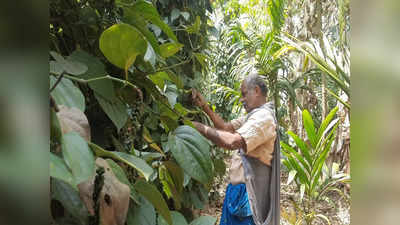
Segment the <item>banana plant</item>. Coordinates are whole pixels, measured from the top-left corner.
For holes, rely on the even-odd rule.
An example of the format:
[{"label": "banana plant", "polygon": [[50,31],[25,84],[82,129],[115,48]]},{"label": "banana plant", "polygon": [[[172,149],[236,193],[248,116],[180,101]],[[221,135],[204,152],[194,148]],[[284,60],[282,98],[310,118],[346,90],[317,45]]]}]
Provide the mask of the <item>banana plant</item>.
[{"label": "banana plant", "polygon": [[344,182],[349,180],[349,176],[337,176],[331,177],[323,176],[323,168],[336,135],[336,130],[339,124],[338,122],[338,118],[334,119],[335,115],[338,110],[338,107],[333,108],[317,130],[315,127],[313,120],[310,114],[307,110],[303,110],[302,114],[304,127],[307,134],[308,140],[303,140],[297,135],[291,131],[288,132],[297,147],[293,147],[286,143],[281,141],[282,153],[287,157],[283,161],[283,163],[289,170],[288,184],[294,180],[300,189],[301,199],[303,199],[304,195],[309,199],[316,200],[320,199],[330,189],[339,182]]}]

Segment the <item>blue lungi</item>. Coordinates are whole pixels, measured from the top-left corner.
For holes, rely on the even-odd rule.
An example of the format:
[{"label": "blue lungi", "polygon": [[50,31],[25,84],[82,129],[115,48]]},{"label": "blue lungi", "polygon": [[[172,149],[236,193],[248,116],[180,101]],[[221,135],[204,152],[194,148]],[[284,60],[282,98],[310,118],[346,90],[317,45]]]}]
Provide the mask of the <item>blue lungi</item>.
[{"label": "blue lungi", "polygon": [[246,189],[246,184],[242,183],[236,185],[232,185],[231,182],[227,187],[226,191],[226,195],[224,200],[221,218],[220,225],[256,225],[254,223]]}]

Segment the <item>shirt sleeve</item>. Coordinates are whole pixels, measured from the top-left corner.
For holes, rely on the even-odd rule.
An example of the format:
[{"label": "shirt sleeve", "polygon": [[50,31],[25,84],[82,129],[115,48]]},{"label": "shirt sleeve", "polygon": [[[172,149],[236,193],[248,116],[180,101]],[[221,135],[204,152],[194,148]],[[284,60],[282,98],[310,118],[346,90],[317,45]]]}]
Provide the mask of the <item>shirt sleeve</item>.
[{"label": "shirt sleeve", "polygon": [[234,130],[236,130],[240,128],[245,122],[245,120],[246,116],[242,116],[236,119],[231,120],[230,122],[233,126]]},{"label": "shirt sleeve", "polygon": [[261,110],[256,112],[248,118],[248,119],[236,132],[240,134],[246,143],[246,147],[245,152],[248,153],[254,150],[259,146],[264,143],[276,137],[276,125],[273,117],[268,110]]}]

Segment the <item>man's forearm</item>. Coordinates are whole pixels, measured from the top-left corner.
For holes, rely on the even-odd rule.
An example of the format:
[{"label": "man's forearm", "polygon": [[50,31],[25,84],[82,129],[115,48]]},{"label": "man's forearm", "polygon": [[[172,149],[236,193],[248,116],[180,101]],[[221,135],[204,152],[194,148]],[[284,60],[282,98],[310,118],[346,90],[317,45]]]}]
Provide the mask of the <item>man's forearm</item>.
[{"label": "man's forearm", "polygon": [[233,126],[232,128],[229,123],[227,123],[216,113],[207,105],[209,104],[206,104],[202,107],[203,109],[213,122],[215,127],[218,129],[230,132],[234,132]]},{"label": "man's forearm", "polygon": [[197,130],[204,136],[218,146],[226,149],[233,150],[238,149],[244,147],[243,145],[245,144],[243,140],[240,135],[236,133],[232,133],[225,131],[215,129],[200,123],[194,122],[193,123],[194,125]]}]

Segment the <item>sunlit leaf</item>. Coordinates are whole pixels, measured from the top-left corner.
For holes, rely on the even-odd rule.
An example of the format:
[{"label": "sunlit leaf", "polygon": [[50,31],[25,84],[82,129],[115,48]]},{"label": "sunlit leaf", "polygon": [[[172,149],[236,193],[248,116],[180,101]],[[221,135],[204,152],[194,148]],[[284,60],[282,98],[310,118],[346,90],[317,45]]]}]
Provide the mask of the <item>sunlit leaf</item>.
[{"label": "sunlit leaf", "polygon": [[130,25],[121,23],[122,24],[116,24],[110,27],[101,34],[99,42],[100,49],[104,55],[111,63],[120,68],[127,70],[135,61],[137,56],[141,54],[144,55],[146,51],[147,47],[147,43],[143,37],[143,36],[137,29]]},{"label": "sunlit leaf", "polygon": [[177,53],[183,46],[183,44],[177,43],[168,43],[160,45],[160,55],[165,58],[169,57]]},{"label": "sunlit leaf", "polygon": [[136,13],[137,13],[142,16],[147,20],[156,25],[170,38],[174,41],[177,42],[179,41],[177,39],[170,27],[162,21],[160,16],[156,8],[149,2],[143,1],[144,0],[140,0],[138,1],[132,5],[131,9]]},{"label": "sunlit leaf", "polygon": [[316,132],[313,120],[312,119],[311,115],[307,110],[303,110],[302,116],[303,120],[303,124],[305,129],[307,133],[308,138],[313,148],[316,148],[318,141]]},{"label": "sunlit leaf", "polygon": [[[129,6],[124,6],[123,8],[124,12],[124,16],[123,20],[124,22],[134,26],[136,28],[143,34],[150,43],[153,48],[155,52],[159,54],[160,51],[158,42],[155,36],[154,35],[147,27],[148,24],[144,17],[139,14]],[[162,31],[156,26],[152,24],[151,24],[154,30],[154,27],[157,27],[160,32]],[[159,34],[157,36],[157,31],[156,33],[157,37]]]}]

